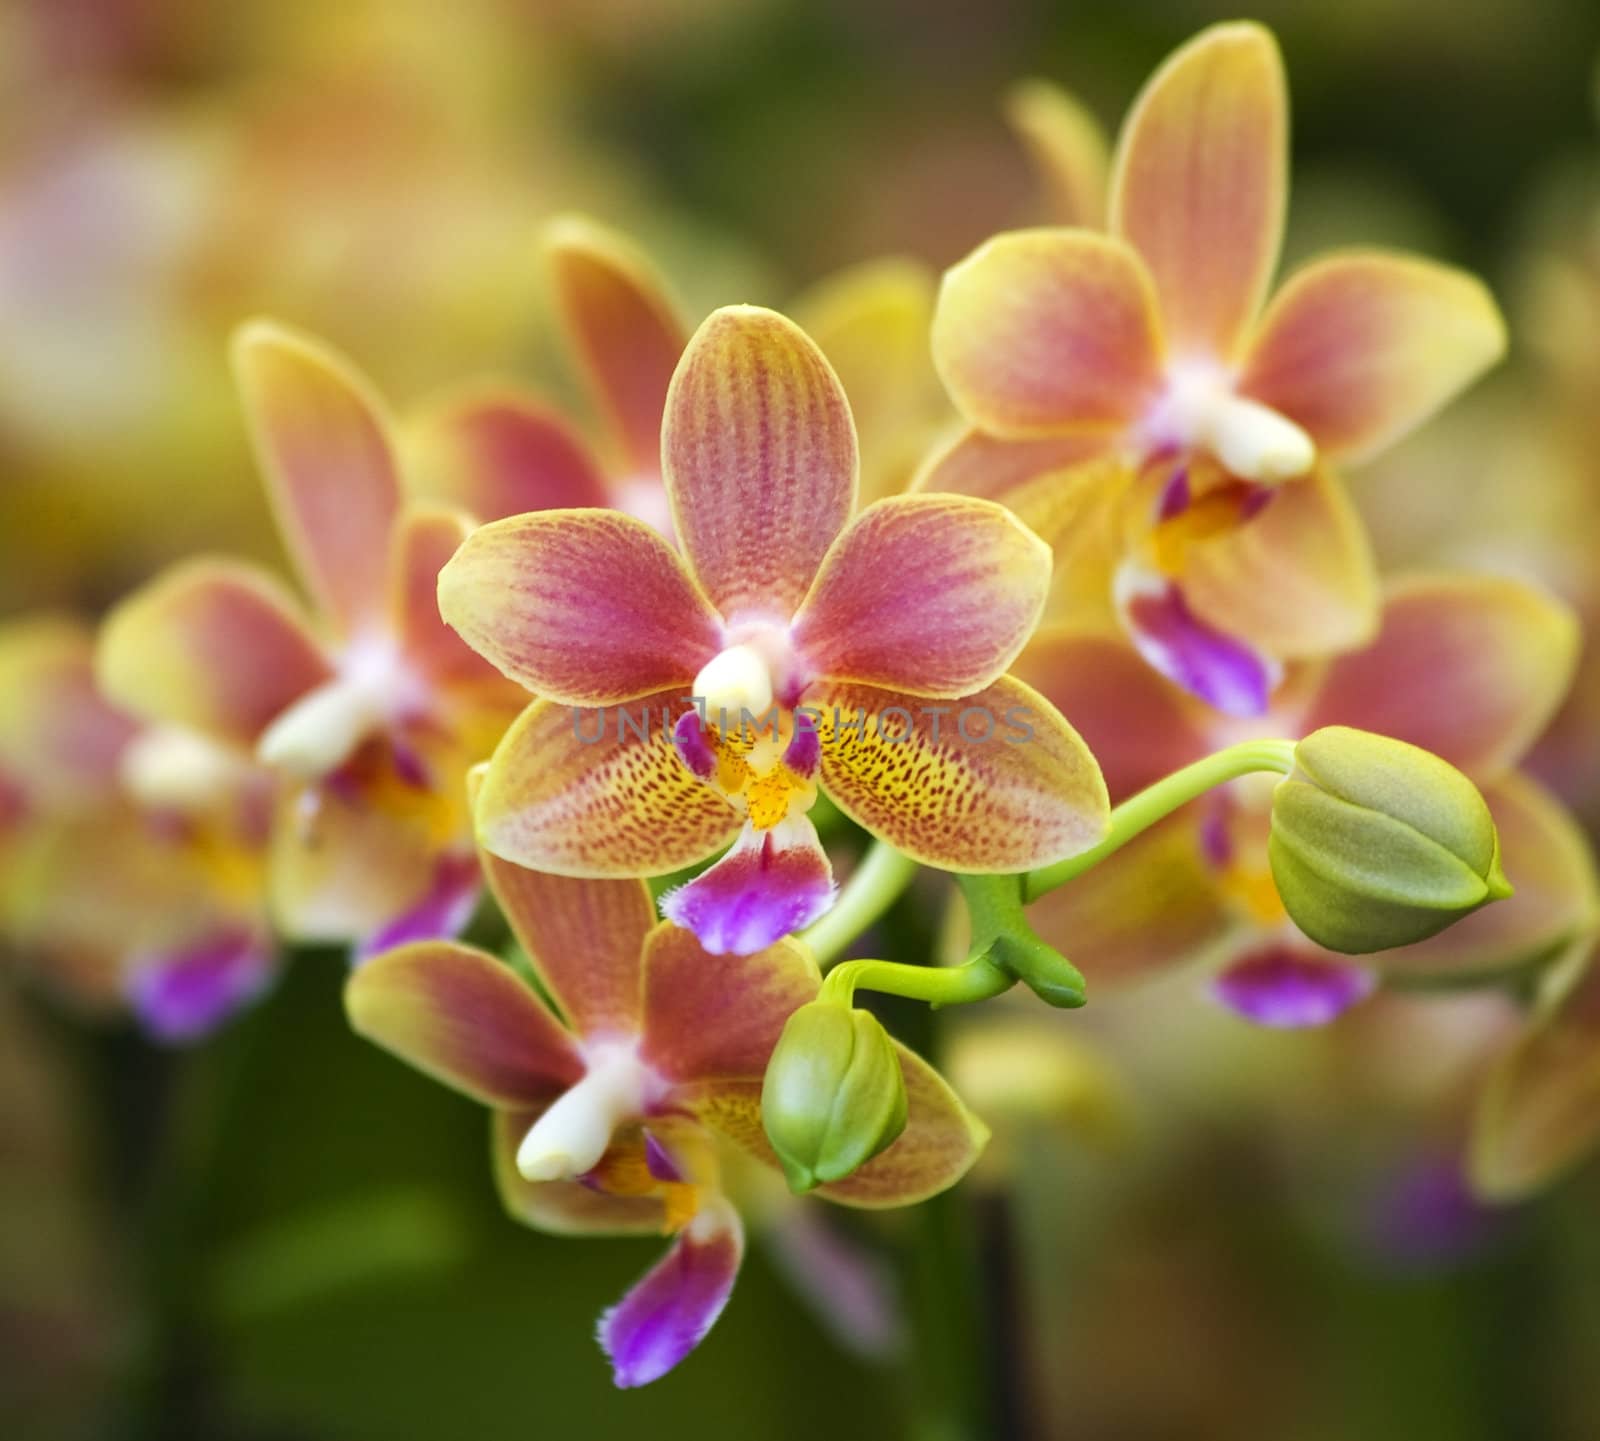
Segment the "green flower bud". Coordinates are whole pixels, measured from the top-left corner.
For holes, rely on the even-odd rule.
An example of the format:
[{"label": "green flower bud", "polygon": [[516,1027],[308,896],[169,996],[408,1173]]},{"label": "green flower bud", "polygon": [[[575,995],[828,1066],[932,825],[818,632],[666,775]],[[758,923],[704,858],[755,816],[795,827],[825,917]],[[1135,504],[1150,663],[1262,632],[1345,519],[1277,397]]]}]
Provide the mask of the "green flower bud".
[{"label": "green flower bud", "polygon": [[1337,725],[1317,731],[1296,746],[1294,771],[1274,790],[1269,858],[1277,890],[1296,925],[1311,939],[1337,952],[1362,954],[1409,944],[1432,936],[1485,903],[1512,894],[1501,868],[1497,830],[1483,797],[1465,775],[1435,755],[1405,742]]},{"label": "green flower bud", "polygon": [[841,1180],[888,1147],[906,1125],[907,1101],[898,1053],[889,1035],[870,1012],[821,999],[792,1013],[767,1066],[761,1104],[764,1127],[794,1193],[804,1193],[819,1184]]}]

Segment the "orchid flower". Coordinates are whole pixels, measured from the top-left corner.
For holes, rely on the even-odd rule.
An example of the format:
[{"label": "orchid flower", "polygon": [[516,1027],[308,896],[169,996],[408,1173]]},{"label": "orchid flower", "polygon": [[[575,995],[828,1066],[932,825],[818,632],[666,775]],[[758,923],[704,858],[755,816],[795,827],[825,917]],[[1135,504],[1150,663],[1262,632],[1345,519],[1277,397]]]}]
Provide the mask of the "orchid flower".
[{"label": "orchid flower", "polygon": [[[276,957],[266,922],[264,863],[270,792],[263,772],[193,733],[173,727],[142,726],[107,703],[94,686],[92,633],[70,620],[43,618],[13,623],[0,637],[0,857],[7,882],[0,897],[0,928],[20,952],[41,961],[45,977],[90,1006],[125,1005],[152,1037],[182,1042],[205,1034],[263,991],[275,971]],[[187,780],[204,774],[205,786],[166,786],[173,758],[183,756]]]},{"label": "orchid flower", "polygon": [[1280,248],[1286,190],[1286,88],[1274,39],[1257,24],[1223,24],[1204,31],[1159,68],[1128,116],[1114,157],[1106,231],[1043,229],[997,235],[947,273],[933,328],[934,361],[970,429],[928,462],[918,486],[1002,498],[1053,542],[1061,538],[1098,559],[1061,565],[1079,585],[1091,578],[1149,664],[1226,714],[1262,714],[1286,661],[1355,647],[1371,638],[1378,596],[1366,538],[1331,466],[1368,457],[1420,423],[1500,356],[1506,343],[1499,313],[1481,283],[1460,271],[1408,256],[1368,250],[1340,252],[1306,265],[1262,308]]},{"label": "orchid flower", "polygon": [[1499,834],[1516,893],[1429,940],[1369,956],[1358,966],[1315,945],[1291,925],[1274,886],[1266,851],[1271,788],[1247,777],[1183,809],[1139,837],[1085,877],[1040,899],[1029,915],[1042,934],[1072,952],[1097,987],[1133,980],[1194,960],[1206,964],[1216,999],[1254,1021],[1281,1026],[1321,1024],[1361,999],[1379,982],[1481,981],[1546,960],[1587,924],[1597,905],[1587,849],[1574,821],[1543,788],[1514,769],[1566,692],[1576,656],[1578,631],[1565,607],[1529,585],[1506,579],[1443,575],[1400,580],[1387,593],[1378,637],[1366,648],[1291,671],[1267,716],[1246,723],[1221,716],[1158,677],[1117,638],[1070,630],[1043,632],[1018,663],[1018,672],[1074,717],[1102,761],[1113,796],[1121,799],[1217,746],[1257,734],[1303,736],[1327,725],[1348,725],[1409,741],[1444,758],[1480,782]]},{"label": "orchid flower", "polygon": [[477,806],[478,835],[486,850],[535,868],[573,876],[664,874],[703,862],[733,840],[733,850],[707,872],[663,898],[663,913],[692,930],[711,953],[754,952],[817,919],[833,901],[831,870],[808,815],[820,788],[866,829],[924,864],[972,872],[1015,872],[1089,847],[1104,829],[1108,807],[1096,763],[1072,729],[1031,690],[1004,675],[1042,608],[1051,561],[1043,543],[997,504],[965,497],[890,496],[855,516],[856,444],[848,402],[822,354],[795,325],[770,310],[736,306],[714,312],[691,340],[669,390],[662,439],[663,471],[683,558],[643,523],[618,513],[570,510],[515,517],[476,530],[439,576],[440,613],[477,652],[542,697],[515,722],[492,759]]},{"label": "orchid flower", "polygon": [[[119,604],[106,621],[97,659],[105,693],[134,716],[184,729],[270,768],[280,780],[280,802],[273,830],[271,890],[278,927],[295,940],[354,940],[373,949],[409,936],[452,933],[467,921],[479,890],[465,802],[465,771],[491,748],[521,697],[441,624],[433,601],[436,572],[472,527],[467,515],[435,506],[405,504],[384,405],[348,364],[318,343],[259,321],[237,336],[235,362],[256,447],[285,543],[313,605],[310,613],[269,571],[228,559],[202,558],[180,564]],[[199,784],[174,754],[164,784]]]},{"label": "orchid flower", "polygon": [[[717,1146],[725,1142],[777,1170],[763,1134],[759,1106],[764,1068],[789,1014],[815,997],[821,976],[804,946],[787,940],[735,961],[716,964],[688,932],[655,918],[648,888],[642,881],[569,879],[539,874],[485,855],[485,873],[549,1003],[516,971],[492,955],[448,941],[415,942],[382,954],[352,975],[345,994],[354,1029],[441,1081],[492,1107],[495,1171],[502,1198],[515,1219],[556,1234],[667,1234],[672,1248],[600,1321],[599,1338],[622,1388],[646,1384],[671,1370],[703,1339],[729,1298],[741,1260],[744,1228],[724,1186]],[[975,1162],[987,1133],[933,1069],[902,1047],[899,1054],[909,1100],[907,1128],[890,1149],[822,1194],[843,1204],[876,1208],[909,1204],[953,1185]]]}]

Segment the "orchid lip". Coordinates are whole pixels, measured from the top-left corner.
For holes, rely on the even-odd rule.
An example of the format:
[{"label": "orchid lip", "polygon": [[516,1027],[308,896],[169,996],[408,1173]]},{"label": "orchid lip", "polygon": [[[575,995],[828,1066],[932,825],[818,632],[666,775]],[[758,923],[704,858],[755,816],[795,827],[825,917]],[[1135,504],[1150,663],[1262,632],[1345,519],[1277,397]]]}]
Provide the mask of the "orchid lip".
[{"label": "orchid lip", "polygon": [[1261,403],[1235,393],[1232,375],[1210,361],[1190,361],[1172,367],[1164,396],[1148,417],[1143,428],[1152,449],[1204,449],[1214,455],[1231,474],[1245,480],[1271,485],[1304,474],[1315,463],[1316,447],[1310,436],[1297,424]]},{"label": "orchid lip", "polygon": [[661,1083],[639,1056],[636,1040],[598,1041],[585,1049],[586,1075],[559,1097],[536,1121],[520,1144],[515,1161],[520,1174],[529,1181],[573,1180],[594,1169],[603,1157],[619,1124],[644,1114]]}]

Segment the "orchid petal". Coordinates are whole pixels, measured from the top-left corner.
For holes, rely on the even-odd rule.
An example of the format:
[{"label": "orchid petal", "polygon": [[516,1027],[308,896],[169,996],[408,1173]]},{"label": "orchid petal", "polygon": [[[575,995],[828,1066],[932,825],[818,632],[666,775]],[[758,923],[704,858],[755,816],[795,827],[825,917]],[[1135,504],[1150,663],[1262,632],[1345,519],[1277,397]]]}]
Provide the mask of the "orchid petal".
[{"label": "orchid petal", "polygon": [[832,906],[836,889],[829,860],[808,817],[796,816],[760,832],[747,823],[732,849],[698,877],[661,895],[661,914],[694,935],[710,955],[749,956],[814,923]]},{"label": "orchid petal", "polygon": [[823,789],[852,819],[922,864],[968,873],[1018,873],[1083,851],[1100,840],[1108,823],[1108,799],[1099,768],[1081,739],[1042,696],[1015,679],[1003,677],[988,688],[945,706],[869,686],[819,684],[806,693],[806,707],[816,712]]},{"label": "orchid petal", "polygon": [[1106,134],[1097,119],[1071,95],[1049,82],[1033,79],[1015,86],[1006,99],[1006,118],[1025,147],[1048,200],[1051,220],[1059,225],[1099,229],[1105,215],[1110,159]]},{"label": "orchid petal", "polygon": [[1508,578],[1462,575],[1411,578],[1392,587],[1382,610],[1380,630],[1371,645],[1330,662],[1303,723],[1306,732],[1331,724],[1349,725],[1402,739],[1431,751],[1476,776],[1491,776],[1515,763],[1547,723],[1567,690],[1578,658],[1579,629],[1568,607],[1531,585]]},{"label": "orchid petal", "polygon": [[931,334],[936,367],[960,412],[973,425],[1003,437],[1022,438],[1072,430],[1117,431],[1135,422],[1160,383],[1163,351],[1155,294],[1140,258],[1122,242],[1086,231],[1045,229],[1006,233],[988,240],[946,274]]},{"label": "orchid petal", "polygon": [[277,960],[271,943],[256,932],[233,929],[208,936],[175,952],[138,958],[127,983],[130,1006],[146,1033],[159,1041],[186,1044],[208,1034],[262,994],[273,978]]},{"label": "orchid petal", "polygon": [[1181,691],[1147,665],[1125,641],[1117,637],[1065,628],[1042,630],[1025,648],[1012,670],[1015,677],[1034,687],[1070,721],[1098,760],[1113,802],[1118,802],[1206,754],[1211,746],[1198,712]]},{"label": "orchid petal", "polygon": [[887,498],[868,508],[844,532],[825,557],[811,591],[795,617],[791,632],[793,644],[811,673],[836,681],[850,681],[936,698],[964,697],[1002,675],[1031,633],[1044,606],[1052,565],[1049,547],[1006,510],[992,502],[963,497],[918,495]]},{"label": "orchid petal", "polygon": [[610,511],[559,510],[508,518],[476,529],[438,576],[438,603],[443,618],[474,649],[505,674],[543,697],[579,706],[616,706],[673,686],[685,687],[723,645],[718,621],[670,546],[642,521]]},{"label": "orchid petal", "polygon": [[802,944],[781,940],[758,952],[718,961],[687,931],[665,921],[652,930],[644,950],[644,1034],[640,1056],[660,1074],[674,1081],[690,1082],[730,1079],[759,1082],[789,1014],[816,997],[821,977],[815,962]]},{"label": "orchid petal", "polygon": [[1326,1025],[1372,994],[1377,980],[1373,970],[1345,962],[1337,962],[1290,945],[1264,945],[1235,960],[1211,981],[1212,994],[1225,1006],[1249,1021],[1271,1028],[1296,1029]]},{"label": "orchid petal", "polygon": [[1362,250],[1322,258],[1291,277],[1268,307],[1239,382],[1239,390],[1302,426],[1324,455],[1361,459],[1389,445],[1433,414],[1505,353],[1507,331],[1494,301],[1480,281],[1465,272],[1410,256]]},{"label": "orchid petal", "polygon": [[[696,778],[680,760],[671,742],[672,725],[686,707],[683,688],[673,687],[626,708],[586,711],[539,701],[513,723],[491,761],[477,808],[480,841],[488,851],[529,867],[574,876],[659,876],[703,861],[730,842],[740,826],[739,814],[719,793]],[[633,725],[647,733],[641,740]]]},{"label": "orchid petal", "polygon": [[596,399],[620,437],[629,464],[636,473],[655,475],[659,467],[662,413],[668,387],[686,341],[688,331],[658,271],[641,250],[619,234],[582,217],[564,216],[549,225],[546,243],[557,303],[570,341]]},{"label": "orchid petal", "polygon": [[858,466],[855,432],[845,394],[822,352],[797,326],[776,312],[736,305],[715,311],[694,334],[673,378],[663,424],[662,457],[675,528],[699,584],[725,617],[747,612],[788,619],[804,597],[825,554],[854,509]]},{"label": "orchid petal", "polygon": [[639,1281],[621,1301],[602,1316],[598,1331],[599,1342],[612,1362],[615,1383],[620,1389],[640,1386],[660,1378],[681,1362],[703,1339],[723,1309],[733,1289],[743,1253],[743,1229],[736,1212],[724,1201],[714,1198],[687,1226],[666,1256]]},{"label": "orchid petal", "polygon": [[604,475],[586,443],[569,421],[536,398],[507,387],[478,387],[441,400],[408,426],[407,445],[424,496],[463,509],[481,524],[532,511],[606,506],[609,499]]},{"label": "orchid petal", "polygon": [[439,1081],[493,1107],[525,1107],[548,1100],[580,1079],[585,1068],[571,1037],[511,968],[487,953],[445,940],[413,943],[375,957],[352,973],[345,987],[345,1007],[352,1029]]},{"label": "orchid petal", "polygon": [[129,711],[150,720],[181,726],[248,748],[279,713],[330,677],[329,664],[299,615],[293,597],[269,574],[246,564],[223,559],[201,558],[181,563],[119,603],[102,626],[95,666],[104,693]]},{"label": "orchid petal", "polygon": [[1600,889],[1585,834],[1559,801],[1530,779],[1512,772],[1482,790],[1496,827],[1513,895],[1473,912],[1426,942],[1374,954],[1370,960],[1386,977],[1425,981],[1492,976],[1546,960],[1600,920]]},{"label": "orchid petal", "polygon": [[1052,435],[1010,440],[971,427],[957,430],[929,452],[912,483],[913,492],[961,494],[1004,503],[1037,530],[1028,511],[1017,504],[1017,497],[1042,484],[1065,485],[1088,463],[1104,458],[1112,444],[1103,433]]},{"label": "orchid petal", "polygon": [[1236,636],[1224,632],[1195,614],[1180,584],[1127,563],[1116,573],[1115,590],[1117,607],[1128,635],[1142,657],[1161,675],[1226,715],[1251,716],[1263,714],[1282,673],[1277,661]]},{"label": "orchid petal", "polygon": [[1253,22],[1213,25],[1175,52],[1149,80],[1124,123],[1113,164],[1109,228],[1139,251],[1152,274],[1169,340],[1177,352],[1196,351],[1227,362],[1259,308],[1278,260],[1287,190],[1287,96],[1281,56],[1271,33]]},{"label": "orchid petal", "polygon": [[1364,643],[1375,633],[1380,598],[1374,561],[1362,523],[1338,479],[1321,469],[1272,493],[1260,511],[1224,534],[1195,543],[1187,549],[1182,576],[1184,596],[1200,620],[1282,660],[1324,654]]},{"label": "orchid petal", "polygon": [[646,937],[657,922],[647,885],[638,879],[575,879],[526,869],[486,853],[482,863],[492,891],[544,988],[574,1031],[581,1035],[636,1032],[639,1028],[641,1009],[641,956]]},{"label": "orchid petal", "polygon": [[515,1220],[547,1234],[579,1236],[659,1235],[667,1229],[667,1208],[660,1194],[618,1194],[574,1180],[528,1181],[515,1165],[518,1149],[544,1109],[498,1110],[491,1117],[491,1160],[497,1191],[507,1212]]},{"label": "orchid petal", "polygon": [[270,322],[256,320],[237,332],[233,349],[234,366],[257,455],[284,541],[311,596],[346,634],[381,621],[385,594],[388,532],[400,505],[401,492],[386,407],[369,384],[348,362],[321,343]]}]

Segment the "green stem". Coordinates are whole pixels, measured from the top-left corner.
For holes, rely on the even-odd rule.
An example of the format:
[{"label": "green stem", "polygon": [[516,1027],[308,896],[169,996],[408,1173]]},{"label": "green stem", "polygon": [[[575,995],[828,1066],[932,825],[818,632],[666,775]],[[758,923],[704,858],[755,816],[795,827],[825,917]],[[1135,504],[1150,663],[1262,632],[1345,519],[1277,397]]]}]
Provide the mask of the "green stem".
[{"label": "green stem", "polygon": [[819,999],[850,1005],[857,987],[929,1003],[932,1007],[979,1002],[1000,994],[1014,985],[1014,978],[982,956],[955,967],[913,965],[875,959],[851,960],[836,967],[825,980]]},{"label": "green stem", "polygon": [[1029,904],[1085,872],[1162,819],[1216,786],[1248,774],[1271,771],[1286,775],[1293,769],[1295,742],[1288,740],[1261,740],[1238,743],[1159,780],[1112,810],[1106,837],[1091,849],[1024,876],[1024,899]]},{"label": "green stem", "polygon": [[874,841],[864,857],[841,889],[832,909],[802,935],[820,966],[825,968],[869,927],[884,914],[909,884],[917,869],[916,863],[883,841]]}]

